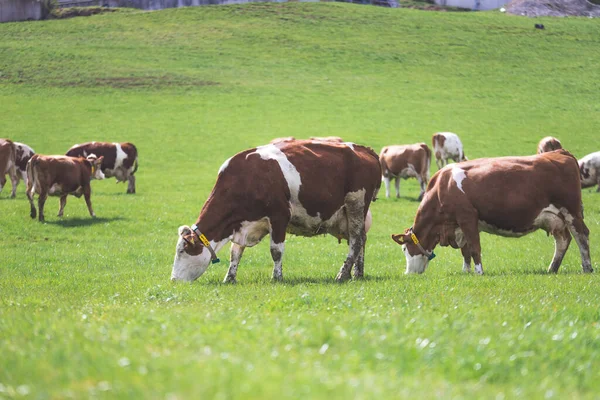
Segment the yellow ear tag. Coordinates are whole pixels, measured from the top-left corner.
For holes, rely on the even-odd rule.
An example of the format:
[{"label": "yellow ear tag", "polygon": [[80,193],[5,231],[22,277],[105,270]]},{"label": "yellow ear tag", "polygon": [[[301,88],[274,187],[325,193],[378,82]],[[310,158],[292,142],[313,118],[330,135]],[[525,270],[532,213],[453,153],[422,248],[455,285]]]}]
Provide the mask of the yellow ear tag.
[{"label": "yellow ear tag", "polygon": [[192,245],[196,244],[195,243],[193,236],[191,239],[190,237]]},{"label": "yellow ear tag", "polygon": [[201,234],[199,237],[203,244],[207,247],[211,246],[210,245],[209,241],[207,239],[204,234]]},{"label": "yellow ear tag", "polygon": [[411,233],[411,238],[415,245],[419,244],[419,241],[414,233]]}]

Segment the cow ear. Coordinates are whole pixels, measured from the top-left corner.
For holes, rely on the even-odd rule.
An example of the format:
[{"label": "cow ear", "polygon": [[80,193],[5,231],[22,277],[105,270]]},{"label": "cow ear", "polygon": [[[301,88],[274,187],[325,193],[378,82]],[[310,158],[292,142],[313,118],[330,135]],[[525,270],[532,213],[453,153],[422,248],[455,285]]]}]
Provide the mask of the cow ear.
[{"label": "cow ear", "polygon": [[409,237],[409,236],[403,233],[404,234],[392,234],[391,237],[394,241],[400,245],[402,245],[406,243],[408,241]]}]

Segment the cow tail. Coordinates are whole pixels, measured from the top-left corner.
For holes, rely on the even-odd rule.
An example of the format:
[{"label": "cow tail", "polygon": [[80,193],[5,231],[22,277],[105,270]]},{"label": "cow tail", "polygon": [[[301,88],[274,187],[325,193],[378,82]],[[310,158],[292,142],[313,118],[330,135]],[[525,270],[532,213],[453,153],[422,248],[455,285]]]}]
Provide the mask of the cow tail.
[{"label": "cow tail", "polygon": [[33,191],[33,189],[35,185],[35,175],[36,168],[39,162],[38,160],[38,156],[37,155],[33,155],[26,165],[27,185],[27,192]]},{"label": "cow tail", "polygon": [[131,174],[132,174],[132,175],[136,173],[138,169],[138,162],[137,157],[134,162],[134,169]]}]

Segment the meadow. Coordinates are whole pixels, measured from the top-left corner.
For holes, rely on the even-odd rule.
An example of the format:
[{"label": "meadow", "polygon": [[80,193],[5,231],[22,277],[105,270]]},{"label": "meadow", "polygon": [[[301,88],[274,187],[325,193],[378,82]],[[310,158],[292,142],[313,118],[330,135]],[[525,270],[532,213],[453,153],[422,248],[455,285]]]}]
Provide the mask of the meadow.
[{"label": "meadow", "polygon": [[[594,274],[583,274],[574,241],[557,275],[546,274],[554,249],[553,240],[540,231],[516,240],[482,234],[484,276],[463,273],[460,251],[437,247],[437,257],[422,276],[406,276],[404,254],[389,236],[410,226],[419,203],[417,180],[402,181],[400,199],[379,199],[372,207],[374,221],[366,247],[365,279],[339,284],[333,282],[348,249],[332,237],[307,238],[288,236],[283,262],[284,283],[271,283],[272,264],[267,240],[244,253],[236,286],[221,283],[227,269],[228,246],[219,253],[222,260],[192,284],[169,282],[178,226],[194,223],[224,160],[237,152],[281,136],[303,137],[334,135],[381,150],[382,145],[429,141],[435,131],[454,131],[461,136],[468,158],[533,154],[540,137],[554,134],[577,158],[597,150],[600,121],[600,22],[588,18],[532,19],[495,13],[447,13],[330,3],[291,3],[196,7],[150,12],[124,11],[84,18],[0,24],[0,136],[27,143],[41,154],[63,154],[73,144],[92,140],[131,141],[138,146],[137,195],[125,195],[126,186],[111,180],[92,182],[92,201],[98,218],[90,219],[83,199],[69,198],[63,219],[57,218],[58,198],[46,202],[46,224],[31,220],[22,182],[14,200],[6,189],[0,195],[0,398],[60,399],[65,398],[223,399],[314,398],[516,398],[593,399],[600,393],[600,194],[584,189],[585,220],[589,228]],[[533,23],[544,23],[546,30],[536,30]]]}]

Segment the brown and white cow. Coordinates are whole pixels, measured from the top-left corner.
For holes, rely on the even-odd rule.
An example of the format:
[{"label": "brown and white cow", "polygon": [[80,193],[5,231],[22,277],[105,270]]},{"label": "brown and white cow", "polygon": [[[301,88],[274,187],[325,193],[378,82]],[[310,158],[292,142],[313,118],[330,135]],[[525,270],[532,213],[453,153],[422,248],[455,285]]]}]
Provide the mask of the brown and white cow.
[{"label": "brown and white cow", "polygon": [[275,138],[270,141],[270,144],[276,144],[282,142],[291,141],[296,140],[295,137],[291,136],[287,137],[283,137]]},{"label": "brown and white cow", "polygon": [[600,151],[598,151],[587,155],[578,161],[580,172],[581,182],[582,188],[588,188],[593,186],[598,185],[597,192],[600,192]]},{"label": "brown and white cow", "polygon": [[8,139],[0,139],[0,193],[7,182],[6,175],[10,176],[12,187],[11,198],[16,197],[16,189],[18,178],[16,168],[16,148],[14,142]]},{"label": "brown and white cow", "polygon": [[138,167],[138,154],[135,145],[127,142],[123,143],[91,142],[88,143],[73,145],[65,155],[75,157],[86,157],[91,154],[95,154],[98,157],[104,157],[101,168],[106,178],[112,177],[116,178],[117,183],[128,181],[128,186],[127,193],[131,194],[135,193],[135,173]]},{"label": "brown and white cow", "polygon": [[31,147],[23,143],[15,142],[16,154],[16,158],[17,178],[18,176],[17,183],[21,178],[25,183],[27,186],[27,178],[26,167],[28,162],[35,152]]},{"label": "brown and white cow", "polygon": [[464,153],[462,142],[456,133],[446,132],[440,132],[434,134],[432,137],[433,152],[436,158],[436,163],[438,170],[448,164],[448,160],[451,159],[455,162],[467,161],[467,159]]},{"label": "brown and white cow", "polygon": [[335,142],[339,143],[343,143],[344,141],[341,137],[335,136],[327,136],[325,137],[312,137],[308,138],[311,140],[322,141]]},{"label": "brown and white cow", "polygon": [[390,181],[395,178],[396,197],[400,198],[400,178],[406,179],[413,177],[417,179],[421,186],[421,190],[418,199],[421,200],[425,191],[429,177],[430,164],[431,160],[431,151],[425,143],[420,143],[411,145],[393,145],[384,147],[381,151],[379,157],[383,179],[385,185],[386,197],[390,198]]},{"label": "brown and white cow", "polygon": [[556,138],[551,136],[548,136],[541,139],[538,145],[537,152],[539,154],[546,152],[557,150],[563,148],[560,141]]},{"label": "brown and white cow", "polygon": [[84,196],[90,215],[95,217],[91,202],[91,188],[90,183],[91,179],[103,179],[104,175],[100,168],[103,157],[96,158],[93,154],[86,158],[80,157],[58,156],[45,156],[36,154],[29,161],[27,165],[27,196],[29,200],[31,209],[30,215],[32,219],[36,217],[36,209],[34,205],[34,193],[38,194],[39,221],[44,222],[44,205],[48,195],[53,196],[60,196],[60,205],[58,216],[62,218],[68,194],[78,197]]},{"label": "brown and white cow", "polygon": [[433,251],[437,244],[461,249],[464,261],[463,270],[468,272],[473,258],[476,273],[483,274],[480,240],[480,231],[508,237],[520,237],[541,228],[555,237],[555,253],[548,272],[557,272],[573,236],[580,249],[583,271],[592,272],[589,247],[589,231],[584,222],[579,175],[576,159],[564,149],[533,156],[478,159],[447,166],[436,173],[431,180],[424,198],[417,211],[413,226],[402,234],[392,235],[393,240],[402,245],[407,263],[406,273],[422,273],[434,256]]},{"label": "brown and white cow", "polygon": [[327,234],[348,240],[349,253],[337,276],[338,281],[349,279],[352,265],[355,277],[362,277],[364,269],[365,218],[369,219],[368,211],[374,192],[380,185],[381,172],[377,156],[370,148],[354,144],[299,140],[266,145],[240,152],[225,162],[220,168],[216,183],[196,222],[192,227],[180,226],[171,279],[193,281],[205,272],[211,261],[216,262],[216,252],[228,242],[232,242],[230,263],[225,282],[235,282],[238,267],[244,248],[256,245],[265,235],[270,234],[271,241],[270,250],[274,263],[273,280],[282,280],[282,258],[286,233],[304,236]]}]

